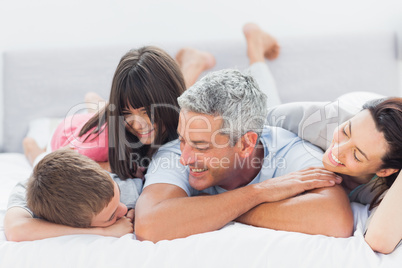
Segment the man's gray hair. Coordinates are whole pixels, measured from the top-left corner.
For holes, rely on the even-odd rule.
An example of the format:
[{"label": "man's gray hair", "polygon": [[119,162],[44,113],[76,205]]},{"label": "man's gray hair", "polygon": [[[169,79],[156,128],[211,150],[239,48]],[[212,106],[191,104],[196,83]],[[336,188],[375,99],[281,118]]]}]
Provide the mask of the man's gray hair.
[{"label": "man's gray hair", "polygon": [[252,76],[244,74],[237,70],[229,69],[213,72],[208,74],[188,89],[178,98],[178,102],[181,109],[193,112],[215,116],[220,116],[224,119],[219,133],[229,135],[232,146],[234,146],[240,137],[249,132],[256,132],[260,137],[267,115],[267,108],[266,103],[267,97],[259,88]]}]

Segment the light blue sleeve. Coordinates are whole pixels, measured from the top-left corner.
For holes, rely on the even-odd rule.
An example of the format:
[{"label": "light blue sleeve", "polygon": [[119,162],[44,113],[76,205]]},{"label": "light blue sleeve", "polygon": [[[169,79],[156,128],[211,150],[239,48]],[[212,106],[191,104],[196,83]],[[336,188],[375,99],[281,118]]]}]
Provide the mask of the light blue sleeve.
[{"label": "light blue sleeve", "polygon": [[189,173],[188,167],[183,166],[180,162],[180,157],[181,155],[179,147],[179,143],[176,141],[173,143],[167,144],[161,147],[158,151],[153,157],[147,172],[145,176],[145,181],[144,188],[150,185],[159,183],[163,183],[175,185],[179,187],[185,191],[189,197],[194,194],[194,189],[190,186],[188,181]]},{"label": "light blue sleeve", "polygon": [[141,179],[135,178],[130,178],[125,180],[121,180],[116,174],[110,173],[111,176],[114,181],[118,184],[120,191],[120,201],[124,204],[129,208],[135,208],[135,206],[140,194],[141,194],[142,190],[143,183]]},{"label": "light blue sleeve", "polygon": [[291,144],[289,149],[284,152],[281,156],[283,160],[282,166],[279,166],[273,175],[273,177],[276,177],[284,175],[307,168],[312,167],[323,167],[322,160],[323,153],[321,149],[311,144],[310,142],[296,138],[297,140],[292,144]]}]

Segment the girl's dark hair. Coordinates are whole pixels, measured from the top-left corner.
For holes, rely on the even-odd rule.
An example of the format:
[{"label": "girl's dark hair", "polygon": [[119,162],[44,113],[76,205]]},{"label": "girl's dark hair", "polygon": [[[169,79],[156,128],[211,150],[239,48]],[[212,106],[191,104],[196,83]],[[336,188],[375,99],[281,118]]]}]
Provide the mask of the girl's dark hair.
[{"label": "girl's dark hair", "polygon": [[[394,97],[386,98],[373,100],[366,103],[362,108],[369,110],[375,123],[377,130],[383,134],[388,146],[388,150],[381,160],[383,164],[381,165],[380,169],[386,169],[388,168],[401,170],[402,166],[402,98]],[[389,187],[393,184],[400,171],[399,171],[383,179],[383,182]],[[381,201],[379,198],[384,191],[382,191],[376,195],[370,206],[370,209],[378,205]]]},{"label": "girl's dark hair", "polygon": [[[122,179],[135,177],[138,165],[147,167],[154,152],[162,145],[177,138],[177,129],[179,114],[177,99],[186,89],[184,79],[178,64],[166,52],[159,48],[151,46],[146,46],[141,48],[130,51],[123,56],[118,65],[114,75],[108,105],[92,117],[81,130],[79,135],[82,136],[92,129],[92,133],[99,135],[105,128],[105,123],[108,127],[109,143],[108,156],[112,172],[117,174]],[[132,108],[136,109],[144,107],[152,123],[157,125],[155,140],[151,145],[143,145],[136,136],[130,132],[129,127],[124,123],[123,110]]]}]

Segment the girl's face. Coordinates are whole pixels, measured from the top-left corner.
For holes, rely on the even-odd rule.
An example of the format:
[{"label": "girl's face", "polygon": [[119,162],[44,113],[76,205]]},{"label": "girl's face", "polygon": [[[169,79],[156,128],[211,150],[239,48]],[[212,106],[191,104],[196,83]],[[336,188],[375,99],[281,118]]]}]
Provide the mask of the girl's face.
[{"label": "girl's face", "polygon": [[145,145],[149,145],[153,143],[155,139],[157,130],[157,125],[152,123],[144,107],[139,108],[134,110],[131,106],[130,109],[124,109],[123,114],[126,126],[131,133],[138,137],[141,143]]},{"label": "girl's face", "polygon": [[373,118],[368,110],[363,110],[352,118],[341,125],[334,131],[332,143],[323,156],[323,163],[326,169],[334,172],[356,177],[352,180],[359,184],[366,183],[371,179],[374,174],[383,175],[379,174],[382,163],[382,158],[387,151],[388,145],[383,134],[377,130]]}]

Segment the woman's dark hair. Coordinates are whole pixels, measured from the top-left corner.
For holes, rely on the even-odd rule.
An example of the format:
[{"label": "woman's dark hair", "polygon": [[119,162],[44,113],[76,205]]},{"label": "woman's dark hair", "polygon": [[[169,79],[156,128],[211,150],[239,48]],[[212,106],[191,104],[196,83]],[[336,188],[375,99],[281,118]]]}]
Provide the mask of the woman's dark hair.
[{"label": "woman's dark hair", "polygon": [[[122,179],[133,178],[139,165],[147,167],[154,152],[162,145],[177,138],[177,129],[179,114],[177,99],[186,89],[184,79],[178,64],[164,50],[151,46],[147,46],[130,51],[123,56],[118,65],[114,75],[108,105],[92,117],[81,130],[79,135],[82,136],[93,129],[91,133],[98,134],[105,129],[105,123],[108,127],[109,143],[108,156],[112,172],[117,174]],[[152,123],[157,124],[156,133],[154,142],[150,145],[144,145],[139,140],[129,129],[124,120],[123,111],[131,108],[136,109],[144,107]]]},{"label": "woman's dark hair", "polygon": [[[366,103],[362,108],[369,110],[375,123],[377,130],[383,134],[388,146],[388,150],[382,158],[382,164],[380,169],[386,169],[388,168],[401,170],[402,166],[402,98],[394,97],[390,98],[386,98],[373,100]],[[385,178],[384,182],[389,187],[393,184],[400,171],[399,171]],[[370,209],[378,205],[382,200],[377,200],[384,191],[383,191],[376,196],[371,204]]]}]

